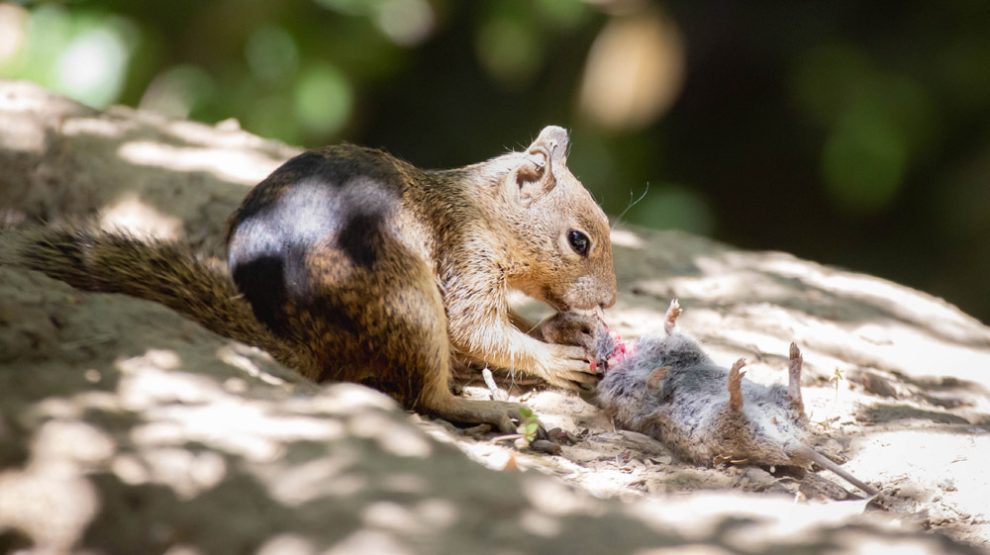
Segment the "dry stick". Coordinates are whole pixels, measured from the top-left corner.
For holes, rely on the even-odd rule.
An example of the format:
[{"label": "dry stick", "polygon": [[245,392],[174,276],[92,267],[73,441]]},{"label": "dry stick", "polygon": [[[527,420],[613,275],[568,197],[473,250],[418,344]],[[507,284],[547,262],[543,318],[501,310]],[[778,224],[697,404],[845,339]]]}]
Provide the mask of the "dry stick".
[{"label": "dry stick", "polygon": [[497,400],[502,401],[508,399],[508,394],[497,385],[495,381],[491,370],[487,367],[482,370],[482,376],[486,385],[489,389],[493,400]]}]

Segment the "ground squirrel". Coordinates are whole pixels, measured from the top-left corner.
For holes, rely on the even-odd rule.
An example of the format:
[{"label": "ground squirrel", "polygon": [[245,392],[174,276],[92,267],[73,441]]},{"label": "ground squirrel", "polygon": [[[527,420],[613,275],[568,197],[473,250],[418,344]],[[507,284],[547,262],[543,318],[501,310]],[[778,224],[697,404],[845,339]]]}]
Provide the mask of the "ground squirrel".
[{"label": "ground squirrel", "polygon": [[520,330],[521,318],[510,310],[505,297],[510,288],[518,289],[560,311],[609,307],[617,300],[608,218],[566,166],[568,135],[564,129],[550,125],[524,152],[514,152],[454,170],[421,170],[382,151],[349,144],[303,152],[285,163],[254,188],[230,219],[228,231],[228,268],[200,258],[182,244],[142,241],[124,236],[83,230],[43,230],[25,243],[20,262],[83,289],[123,293],[159,301],[224,335],[262,348],[315,381],[350,381],[368,384],[395,397],[406,407],[465,423],[491,423],[507,431],[521,406],[512,403],[466,400],[453,395],[448,384],[453,357],[534,374],[559,387],[577,389],[597,380],[581,347],[543,342]]}]

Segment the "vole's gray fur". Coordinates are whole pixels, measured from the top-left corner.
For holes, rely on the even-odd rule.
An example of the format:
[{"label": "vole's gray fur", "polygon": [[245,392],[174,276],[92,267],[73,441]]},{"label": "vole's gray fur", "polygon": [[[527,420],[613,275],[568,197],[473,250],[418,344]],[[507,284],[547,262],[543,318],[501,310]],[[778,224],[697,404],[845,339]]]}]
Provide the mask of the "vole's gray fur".
[{"label": "vole's gray fur", "polygon": [[800,388],[802,357],[797,345],[790,344],[789,386],[775,385],[769,387],[743,379],[745,362],[741,358],[729,369],[718,366],[701,348],[695,340],[677,328],[676,321],[681,312],[678,302],[673,300],[666,314],[664,335],[643,337],[637,342],[634,353],[609,370],[598,386],[598,401],[617,426],[647,434],[663,441],[683,457],[695,463],[709,465],[726,462],[807,467],[813,462],[835,473],[870,495],[876,494],[877,490],[857,479],[807,445],[807,418],[804,412]]}]

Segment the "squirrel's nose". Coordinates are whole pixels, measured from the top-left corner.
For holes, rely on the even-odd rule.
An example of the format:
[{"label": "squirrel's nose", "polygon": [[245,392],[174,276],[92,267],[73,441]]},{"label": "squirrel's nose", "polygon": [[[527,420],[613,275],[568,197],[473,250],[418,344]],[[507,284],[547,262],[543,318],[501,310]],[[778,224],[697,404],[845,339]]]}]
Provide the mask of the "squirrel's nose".
[{"label": "squirrel's nose", "polygon": [[600,303],[600,307],[603,309],[609,308],[615,304],[617,300],[617,294],[613,289],[608,295],[605,300]]}]

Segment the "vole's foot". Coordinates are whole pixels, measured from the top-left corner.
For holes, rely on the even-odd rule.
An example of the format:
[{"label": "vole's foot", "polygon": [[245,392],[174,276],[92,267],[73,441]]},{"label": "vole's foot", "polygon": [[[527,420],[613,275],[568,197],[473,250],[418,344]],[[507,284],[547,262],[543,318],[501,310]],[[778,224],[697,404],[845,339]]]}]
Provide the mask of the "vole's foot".
[{"label": "vole's foot", "polygon": [[789,356],[790,361],[789,370],[788,393],[790,399],[793,407],[798,417],[804,416],[804,409],[800,385],[801,375],[803,364],[803,357],[799,349],[793,341],[790,345]]},{"label": "vole's foot", "polygon": [[730,409],[736,411],[742,410],[743,400],[741,390],[741,383],[745,373],[742,369],[746,364],[745,359],[739,359],[731,366],[728,381],[729,401]]},{"label": "vole's foot", "polygon": [[671,369],[668,365],[664,367],[659,367],[651,371],[646,383],[652,389],[656,389],[660,387],[662,381]]},{"label": "vole's foot", "polygon": [[680,306],[678,301],[675,297],[671,301],[665,315],[664,328],[667,335],[671,335],[674,331],[676,326],[676,321],[683,311]]}]

